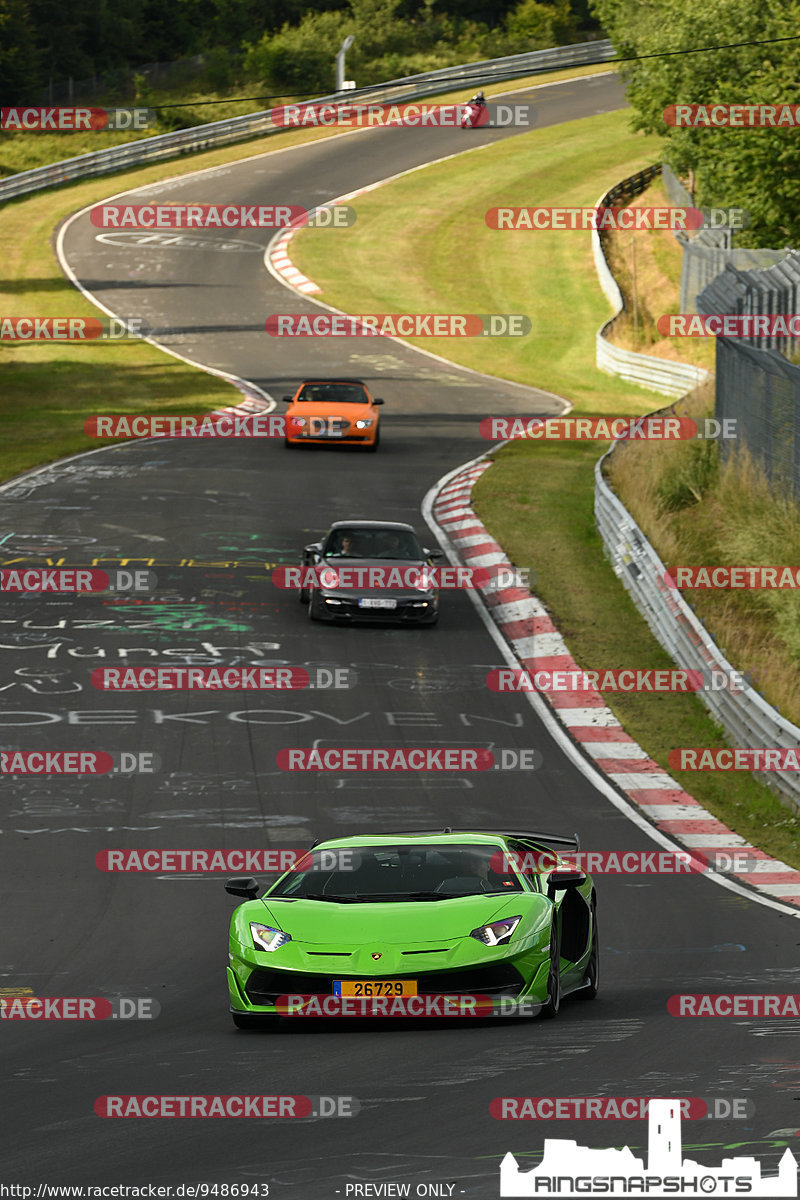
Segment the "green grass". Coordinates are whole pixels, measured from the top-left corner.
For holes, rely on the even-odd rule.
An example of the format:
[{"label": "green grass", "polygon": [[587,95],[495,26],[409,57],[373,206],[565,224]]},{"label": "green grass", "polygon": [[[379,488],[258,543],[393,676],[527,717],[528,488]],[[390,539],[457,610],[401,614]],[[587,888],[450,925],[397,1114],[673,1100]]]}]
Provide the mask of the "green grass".
[{"label": "green grass", "polygon": [[[412,174],[359,199],[359,221],[333,249],[315,230],[305,230],[292,244],[292,257],[298,267],[320,285],[325,302],[349,312],[527,312],[533,320],[533,336],[524,340],[416,341],[457,363],[562,394],[586,415],[651,412],[666,401],[601,373],[594,368],[595,332],[610,313],[595,274],[588,233],[497,233],[484,227],[483,213],[495,205],[592,205],[609,185],[658,158],[659,140],[630,133],[624,111],[541,130]],[[495,453],[493,469],[482,476],[473,493],[475,509],[514,562],[534,568],[537,593],[548,607],[576,660],[584,667],[667,667],[671,663],[608,564],[593,520],[594,464],[604,449],[595,444],[520,442]],[[670,772],[678,783],[736,832],[778,858],[800,867],[799,821],[772,791],[747,774]],[[728,744],[696,696],[606,694],[606,701],[629,732],[666,771],[668,751],[677,747]]]},{"label": "green grass", "polygon": [[[156,122],[145,130],[131,132],[111,130],[52,133],[42,132],[4,132],[0,137],[0,178],[72,157],[173,131],[262,111],[286,103],[305,103],[295,97],[282,98],[273,96],[263,100],[237,101],[231,96],[185,88],[179,91],[147,91],[146,98],[137,101],[95,100],[80,103],[80,107],[150,107],[160,105],[182,105],[156,114]],[[490,90],[487,95],[531,86],[543,81],[550,82],[615,69],[607,64],[565,70],[508,82]],[[258,82],[250,81],[237,86],[236,94],[248,96],[269,95],[270,89]],[[432,97],[430,103],[445,103],[465,98],[465,90],[461,90],[445,95]]]},{"label": "green grass", "polygon": [[[47,462],[103,444],[83,435],[84,419],[100,412],[198,413],[235,402],[240,395],[231,386],[144,343],[0,344],[0,481]],[[4,247],[3,277],[0,281],[0,312],[6,316],[98,316],[98,311],[62,275],[52,247],[53,229],[71,213],[114,192],[336,135],[340,130],[307,128],[283,133],[34,194],[5,204],[0,212],[0,240]],[[2,162],[5,168],[24,169],[131,138],[115,134],[31,135],[10,135],[2,141]],[[589,67],[538,77],[538,82],[575,77],[605,68]],[[209,120],[233,113],[230,102],[206,110]],[[436,103],[464,97],[463,91],[435,98]],[[498,88],[525,86],[525,80]]]},{"label": "green grass", "polygon": [[[236,402],[239,392],[218,379],[167,356],[146,343],[131,341],[118,343],[6,343],[1,349],[0,390],[0,478],[7,478],[34,466],[104,444],[83,434],[84,419],[97,413],[143,411],[171,413],[201,412]],[[5,279],[0,286],[0,302],[4,316],[95,316],[99,313],[59,272],[50,242],[54,222],[90,200],[107,195],[108,185],[96,181],[55,194],[49,193],[5,207],[0,215],[0,234],[5,244]]]},{"label": "green grass", "polygon": [[[779,484],[770,485],[759,466],[741,448],[720,463],[715,442],[631,444],[614,456],[610,482],[668,566],[684,565],[793,564],[800,562],[800,507]],[[736,590],[694,589],[683,594],[730,661],[741,671],[748,670],[752,685],[791,722],[800,724],[800,598],[794,589]],[[713,415],[713,401],[710,395],[705,415]]]},{"label": "green grass", "polygon": [[[675,665],[652,635],[610,565],[593,521],[593,466],[603,450],[592,444],[556,443],[546,446],[517,441],[495,455],[495,466],[481,477],[473,494],[473,507],[514,563],[529,565],[536,571],[536,593],[551,612],[575,660],[584,668],[667,668]],[[678,772],[668,767],[668,751],[679,746],[715,746],[729,744],[698,698],[691,695],[604,693],[604,699],[629,734],[686,790],[737,833],[782,860],[800,868],[800,822],[770,789],[741,772]]]},{"label": "green grass", "polygon": [[357,199],[358,220],[353,227],[338,234],[335,247],[315,230],[305,230],[292,241],[291,256],[297,267],[323,288],[322,301],[351,312],[475,312],[526,313],[534,323],[531,335],[520,339],[410,339],[412,343],[478,370],[553,391],[600,412],[644,412],[653,408],[652,394],[598,371],[594,366],[595,332],[612,312],[597,283],[588,231],[495,231],[485,226],[485,211],[499,205],[591,206],[612,182],[659,158],[659,139],[629,132],[629,113],[622,111],[532,132],[412,173]]}]

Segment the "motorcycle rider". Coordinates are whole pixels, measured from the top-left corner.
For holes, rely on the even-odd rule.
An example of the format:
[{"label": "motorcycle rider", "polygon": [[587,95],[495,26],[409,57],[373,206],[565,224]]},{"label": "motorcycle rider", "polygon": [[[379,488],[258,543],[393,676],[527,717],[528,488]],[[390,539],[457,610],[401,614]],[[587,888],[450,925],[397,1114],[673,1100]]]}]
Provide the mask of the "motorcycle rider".
[{"label": "motorcycle rider", "polygon": [[486,100],[483,91],[478,91],[467,103],[466,110],[462,119],[462,125],[469,128],[477,123],[483,123],[483,117],[479,115],[487,108]]}]

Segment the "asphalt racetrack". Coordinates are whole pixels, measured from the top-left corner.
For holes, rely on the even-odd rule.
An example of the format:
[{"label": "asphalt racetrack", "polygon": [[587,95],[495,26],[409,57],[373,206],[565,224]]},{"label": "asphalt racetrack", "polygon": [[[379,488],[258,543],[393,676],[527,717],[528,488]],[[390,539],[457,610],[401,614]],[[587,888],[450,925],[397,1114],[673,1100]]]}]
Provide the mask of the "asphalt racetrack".
[{"label": "asphalt racetrack", "polygon": [[[100,241],[86,214],[70,222],[63,239],[64,261],[86,290],[116,314],[143,317],[166,348],[249,381],[277,400],[304,377],[324,372],[361,377],[386,403],[380,452],[285,451],[280,441],[152,441],[114,446],[0,488],[0,564],[147,564],[158,576],[157,606],[128,598],[3,598],[0,639],[5,659],[0,710],[3,749],[102,750],[157,754],[159,773],[2,781],[0,864],[4,941],[0,987],[28,987],[41,996],[151,997],[161,1009],[157,1020],[3,1022],[3,1179],[18,1184],[268,1184],[270,1198],[333,1200],[358,1184],[430,1185],[426,1194],[491,1200],[499,1194],[498,1164],[507,1150],[534,1166],[546,1136],[646,1152],[646,1121],[495,1121],[489,1103],[499,1096],[688,1096],[750,1099],[748,1118],[684,1122],[683,1141],[714,1167],[726,1153],[755,1154],[772,1174],[797,1116],[797,1020],[678,1020],[667,1013],[667,998],[677,992],[791,992],[795,983],[800,927],[794,918],[695,876],[599,876],[602,993],[593,1003],[565,1002],[557,1021],[285,1021],[276,1034],[249,1034],[232,1028],[225,981],[228,920],[235,901],[223,892],[224,874],[110,874],[96,868],[95,855],[110,848],[259,847],[306,846],[317,837],[396,829],[478,825],[578,832],[590,849],[653,849],[650,838],[598,793],[539,721],[524,697],[489,692],[484,676],[503,659],[464,592],[447,593],[436,629],[343,628],[312,624],[293,594],[277,591],[268,577],[337,519],[353,516],[411,521],[430,545],[419,505],[438,478],[485,450],[476,428],[481,415],[564,411],[558,397],[481,377],[383,339],[280,341],[263,333],[265,313],[313,311],[263,269],[267,231],[235,235],[251,247],[222,251],[215,245],[173,249],[158,238]],[[386,129],[355,133],[152,186],[131,199],[317,204],[409,168],[515,132]],[[327,745],[533,747],[543,755],[540,770],[392,776],[285,773],[274,762],[281,747]],[[354,689],[288,693],[106,693],[93,688],[89,673],[99,665],[187,664],[348,666],[358,677]],[[355,1097],[358,1115],[287,1120],[100,1120],[93,1108],[98,1096],[266,1094]],[[536,92],[540,126],[620,108],[625,96],[615,76],[605,75]],[[98,413],[115,412],[114,397],[98,396]]]}]

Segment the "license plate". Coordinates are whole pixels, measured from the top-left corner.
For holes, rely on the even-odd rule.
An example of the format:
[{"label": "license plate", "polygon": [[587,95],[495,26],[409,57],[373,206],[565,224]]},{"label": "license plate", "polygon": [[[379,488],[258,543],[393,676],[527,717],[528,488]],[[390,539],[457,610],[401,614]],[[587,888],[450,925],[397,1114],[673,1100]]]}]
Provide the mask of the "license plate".
[{"label": "license plate", "polygon": [[342,437],[344,432],[344,427],[337,419],[319,418],[312,418],[310,420],[309,432],[311,437]]},{"label": "license plate", "polygon": [[333,981],[333,995],[349,997],[373,997],[392,996],[405,997],[417,995],[417,980],[411,980],[395,981],[391,980],[345,980],[341,981]]},{"label": "license plate", "polygon": [[363,608],[382,609],[396,609],[397,605],[396,599],[366,598],[359,599],[359,606]]}]

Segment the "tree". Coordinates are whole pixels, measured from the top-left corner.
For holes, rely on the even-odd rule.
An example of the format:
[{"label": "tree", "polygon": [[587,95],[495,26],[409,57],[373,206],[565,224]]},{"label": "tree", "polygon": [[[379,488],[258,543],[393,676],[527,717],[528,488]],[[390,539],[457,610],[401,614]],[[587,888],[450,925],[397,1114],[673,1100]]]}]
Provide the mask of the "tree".
[{"label": "tree", "polygon": [[595,0],[594,8],[621,56],[673,53],[665,57],[643,58],[626,66],[624,73],[629,82],[628,97],[634,109],[634,127],[664,136],[666,161],[680,174],[694,173],[696,202],[700,205],[741,207],[750,214],[751,227],[737,238],[738,245],[773,246],[800,245],[800,206],[797,201],[797,179],[800,175],[800,138],[794,128],[672,128],[664,122],[663,111],[674,104],[799,104],[800,96],[796,65],[799,40],[691,52],[703,47],[795,37],[800,23],[800,0],[768,0],[758,8],[748,0],[710,0],[701,7],[686,0],[663,0],[656,8],[638,0]]},{"label": "tree", "polygon": [[33,29],[27,0],[0,0],[0,91],[4,104],[14,105],[25,102],[30,93],[41,85],[39,58],[34,42]]},{"label": "tree", "polygon": [[520,0],[516,7],[507,15],[505,25],[509,40],[509,53],[520,53],[530,50],[546,48],[567,43],[574,34],[574,21],[570,8],[569,0],[551,0],[544,2],[537,0]]}]

